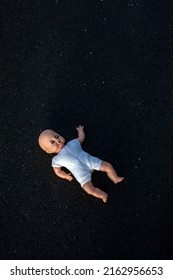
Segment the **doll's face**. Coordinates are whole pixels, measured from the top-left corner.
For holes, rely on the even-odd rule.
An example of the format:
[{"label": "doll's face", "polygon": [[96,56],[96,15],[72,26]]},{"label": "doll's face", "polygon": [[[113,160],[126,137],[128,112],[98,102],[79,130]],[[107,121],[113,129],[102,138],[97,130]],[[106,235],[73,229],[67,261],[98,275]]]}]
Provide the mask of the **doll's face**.
[{"label": "doll's face", "polygon": [[65,138],[60,135],[54,131],[52,130],[44,130],[40,135],[38,141],[41,148],[48,153],[57,153],[61,151],[61,150],[64,146],[65,142]]}]

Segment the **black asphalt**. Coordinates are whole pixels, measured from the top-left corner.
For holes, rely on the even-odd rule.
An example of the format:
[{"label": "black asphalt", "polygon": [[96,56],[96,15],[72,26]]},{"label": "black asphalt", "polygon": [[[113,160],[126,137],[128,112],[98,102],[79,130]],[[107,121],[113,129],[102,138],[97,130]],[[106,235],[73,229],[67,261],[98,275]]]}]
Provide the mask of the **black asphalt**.
[{"label": "black asphalt", "polygon": [[[171,7],[161,1],[105,0],[68,0],[32,1],[3,0],[0,5],[1,21],[2,21],[0,86],[1,109],[0,114],[1,146],[0,229],[0,259],[172,259],[172,220],[173,208],[172,204],[173,190],[171,178],[173,169],[171,153],[172,107],[171,82],[172,40],[171,36],[172,20]],[[109,193],[109,201],[105,204],[97,199],[86,194],[75,180],[71,183],[57,178],[51,167],[51,157],[43,152],[37,144],[38,135],[43,129],[50,128],[55,129],[69,141],[77,136],[75,127],[80,124],[85,125],[86,140],[82,147],[90,153],[112,163],[120,175],[125,177],[125,182],[115,186],[104,174],[97,172],[93,175],[93,183]]]}]

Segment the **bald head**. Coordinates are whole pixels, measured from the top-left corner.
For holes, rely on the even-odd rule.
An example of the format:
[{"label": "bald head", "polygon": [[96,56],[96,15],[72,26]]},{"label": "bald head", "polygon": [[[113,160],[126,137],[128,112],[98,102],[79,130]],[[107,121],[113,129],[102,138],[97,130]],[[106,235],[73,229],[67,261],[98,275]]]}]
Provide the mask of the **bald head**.
[{"label": "bald head", "polygon": [[40,133],[38,140],[39,145],[45,152],[50,153],[57,153],[64,147],[65,139],[54,131],[49,129],[47,129]]},{"label": "bald head", "polygon": [[54,133],[56,133],[52,130],[49,129],[42,131],[39,136],[38,141],[40,147],[45,151],[46,151],[46,143],[50,136]]}]

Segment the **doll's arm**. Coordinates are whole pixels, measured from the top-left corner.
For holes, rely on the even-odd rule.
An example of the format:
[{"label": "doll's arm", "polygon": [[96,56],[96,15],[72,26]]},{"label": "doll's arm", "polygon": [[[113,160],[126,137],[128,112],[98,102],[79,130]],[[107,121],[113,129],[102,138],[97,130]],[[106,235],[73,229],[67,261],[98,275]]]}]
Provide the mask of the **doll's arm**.
[{"label": "doll's arm", "polygon": [[77,140],[82,144],[83,143],[85,139],[84,126],[81,126],[81,125],[77,127],[76,128],[78,132],[78,136]]},{"label": "doll's arm", "polygon": [[53,169],[56,175],[61,178],[64,179],[71,181],[73,180],[73,177],[72,177],[71,173],[67,173],[62,170],[61,168],[57,167],[53,167]]}]

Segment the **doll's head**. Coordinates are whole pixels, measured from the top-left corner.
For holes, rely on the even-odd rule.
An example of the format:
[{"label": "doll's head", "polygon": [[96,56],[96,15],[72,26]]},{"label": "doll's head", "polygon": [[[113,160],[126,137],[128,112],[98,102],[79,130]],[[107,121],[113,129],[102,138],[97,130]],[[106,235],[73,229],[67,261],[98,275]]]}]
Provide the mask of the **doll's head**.
[{"label": "doll's head", "polygon": [[45,152],[50,153],[57,153],[61,151],[61,150],[64,146],[65,142],[65,138],[60,135],[54,131],[49,129],[47,129],[40,133],[38,140],[39,145]]}]

